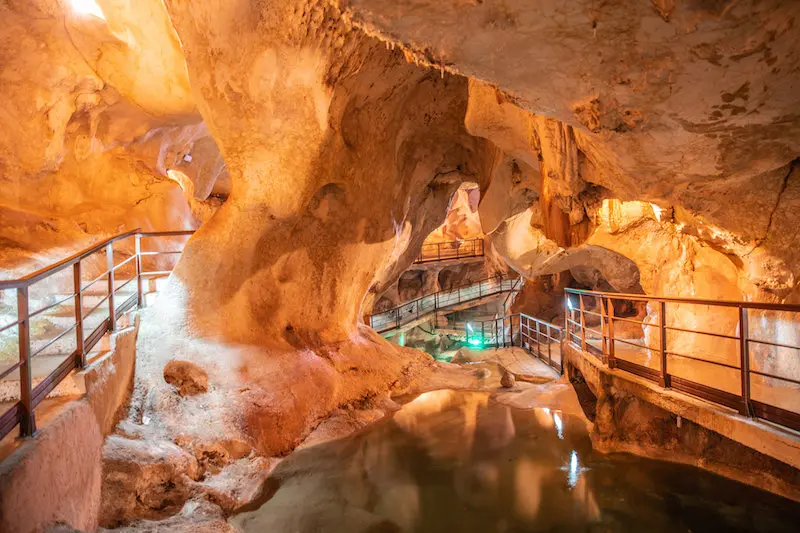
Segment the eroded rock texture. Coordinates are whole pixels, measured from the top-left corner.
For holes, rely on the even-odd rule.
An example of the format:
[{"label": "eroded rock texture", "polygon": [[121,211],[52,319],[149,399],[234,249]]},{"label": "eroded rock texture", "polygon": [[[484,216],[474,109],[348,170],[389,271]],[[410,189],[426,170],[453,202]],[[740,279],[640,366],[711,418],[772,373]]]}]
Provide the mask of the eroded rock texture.
[{"label": "eroded rock texture", "polygon": [[180,188],[168,178],[171,168],[188,175],[195,183],[195,202],[207,199],[219,174],[224,176],[224,164],[215,143],[203,123],[192,94],[182,49],[163,4],[158,0],[147,0],[133,4],[99,0],[105,18],[77,13],[68,1],[7,1],[0,4],[0,91],[3,97],[0,125],[0,240],[0,264],[11,273],[24,273],[62,258],[64,254],[126,229],[164,230],[193,228],[209,211],[190,207]]},{"label": "eroded rock texture", "polygon": [[[323,418],[337,409],[365,409],[442,371],[420,352],[391,346],[363,325],[363,317],[413,262],[426,236],[446,222],[441,238],[488,235],[491,269],[498,258],[529,278],[549,276],[608,291],[795,302],[800,298],[800,209],[798,54],[797,4],[775,0],[718,2],[327,0],[197,2],[96,0],[100,16],[78,14],[65,2],[8,0],[0,4],[0,134],[0,261],[12,276],[123,228],[180,229],[206,222],[189,242],[166,292],[142,320],[136,383],[130,413],[119,427],[120,448],[109,449],[106,483],[132,488],[137,465],[164,463],[137,455],[143,441],[183,458],[152,474],[163,489],[150,504],[122,499],[107,524],[163,517],[152,509],[185,510],[190,496],[216,490],[220,505],[231,510],[239,499],[219,489],[215,476],[255,457],[288,452]],[[185,396],[164,378],[171,360],[183,360],[209,381]],[[684,313],[686,323],[734,335],[737,319],[700,310]],[[467,181],[480,191],[476,222],[474,205],[449,221],[446,213],[454,193]],[[410,293],[443,284],[443,279],[408,276],[403,282]],[[530,299],[544,314],[561,314],[550,296]],[[644,304],[629,312],[652,323],[654,311]],[[686,351],[710,348],[687,340]]]}]

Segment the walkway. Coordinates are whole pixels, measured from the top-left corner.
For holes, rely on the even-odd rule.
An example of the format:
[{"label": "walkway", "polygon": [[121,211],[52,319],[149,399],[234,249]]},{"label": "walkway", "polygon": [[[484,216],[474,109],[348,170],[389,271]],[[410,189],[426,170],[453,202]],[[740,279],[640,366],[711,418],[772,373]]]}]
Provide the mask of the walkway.
[{"label": "walkway", "polygon": [[424,263],[480,257],[484,257],[484,243],[483,239],[474,239],[463,241],[453,241],[433,243],[423,243],[420,255],[415,261],[415,263]]},{"label": "walkway", "polygon": [[[86,367],[106,334],[117,329],[117,319],[125,312],[143,304],[147,281],[169,273],[181,249],[160,250],[164,239],[177,238],[184,241],[193,231],[145,232],[135,230],[117,235],[40,270],[18,279],[0,281],[0,341],[4,349],[0,352],[0,440],[19,426],[22,437],[36,432],[35,409],[47,399],[59,394],[72,394],[80,391],[66,383],[61,392],[55,390],[74,370]],[[145,245],[158,238],[162,243]],[[182,248],[182,242],[171,246]]]},{"label": "walkway", "polygon": [[450,290],[441,291],[412,300],[387,311],[371,315],[369,321],[372,328],[381,333],[399,329],[405,326],[409,327],[428,319],[438,311],[446,309],[455,309],[462,305],[476,306],[492,300],[501,295],[516,292],[521,288],[521,278],[513,279],[489,278]]},{"label": "walkway", "polygon": [[[658,385],[663,390],[673,390],[717,404],[749,417],[762,419],[800,432],[800,305],[793,305],[672,298],[567,289],[567,342],[581,353],[589,354],[610,369],[618,369]],[[633,302],[646,302],[656,317],[643,320],[618,316],[615,310]],[[618,335],[615,328],[624,323],[632,323],[641,327],[643,332],[639,339]]]}]

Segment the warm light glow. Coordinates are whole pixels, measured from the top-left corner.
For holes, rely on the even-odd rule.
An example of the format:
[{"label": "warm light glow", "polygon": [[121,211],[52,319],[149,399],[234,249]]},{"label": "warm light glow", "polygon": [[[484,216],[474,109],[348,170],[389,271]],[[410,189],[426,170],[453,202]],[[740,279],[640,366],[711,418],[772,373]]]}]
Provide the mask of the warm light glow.
[{"label": "warm light glow", "polygon": [[91,15],[99,18],[103,20],[106,20],[104,15],[101,9],[94,0],[70,0],[72,9],[75,14],[82,15]]},{"label": "warm light glow", "polygon": [[663,210],[663,209],[656,205],[651,203],[650,205],[655,215],[658,222],[661,222],[661,217]]},{"label": "warm light glow", "polygon": [[553,419],[557,432],[558,436],[560,440],[564,440],[563,429],[563,422],[561,418],[558,413],[554,413],[553,415]]}]

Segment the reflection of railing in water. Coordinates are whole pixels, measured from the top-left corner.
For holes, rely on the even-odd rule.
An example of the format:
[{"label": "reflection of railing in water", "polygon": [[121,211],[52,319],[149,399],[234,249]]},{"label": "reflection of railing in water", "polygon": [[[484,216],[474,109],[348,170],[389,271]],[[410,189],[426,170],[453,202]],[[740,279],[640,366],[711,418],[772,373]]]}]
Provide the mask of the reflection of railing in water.
[{"label": "reflection of railing in water", "polygon": [[415,263],[421,263],[457,259],[461,259],[484,256],[484,243],[482,239],[471,239],[473,240],[444,242],[436,243],[423,243],[419,257],[415,261]]},{"label": "reflection of railing in water", "polygon": [[492,320],[471,322],[465,325],[465,329],[467,344],[484,346],[507,347],[519,346],[540,359],[559,372],[563,372],[561,352],[562,329],[557,326],[522,313],[500,317]]},{"label": "reflection of railing in water", "polygon": [[[765,340],[754,333],[750,318],[759,318],[761,323],[775,328],[776,324],[785,322],[790,325],[785,329],[797,338],[800,334],[800,305],[793,305],[659,297],[566,289],[566,325],[568,342],[585,352],[595,355],[611,368],[618,368],[659,384],[739,411],[743,415],[756,417],[791,428],[800,429],[800,345]],[[717,321],[724,322],[726,310],[730,312],[729,321],[737,333],[706,331],[676,323],[693,313],[676,313],[671,324],[667,319],[667,306],[707,306]],[[651,323],[615,315],[615,302],[621,300],[646,302],[655,307],[657,320]],[[638,343],[615,334],[615,324],[625,322],[640,325],[645,333],[645,339],[650,338],[650,331],[656,332],[656,343]],[[716,340],[710,348],[718,360],[678,352],[681,342],[690,344],[693,351],[702,351],[702,344],[697,342],[698,337]],[[775,364],[782,352],[785,356],[782,367],[788,367],[791,375],[780,375],[765,368]],[[769,322],[768,313],[788,314],[788,320]],[[737,362],[724,361],[726,342],[733,348],[731,355]],[[590,318],[599,318],[600,331],[587,324]],[[658,363],[652,366],[647,363],[656,355]],[[703,377],[704,371],[712,373]]]},{"label": "reflection of railing in water", "polygon": [[[182,253],[178,251],[142,251],[142,239],[191,235],[192,231],[146,232],[134,230],[113,237],[73,255],[55,264],[18,279],[0,281],[0,291],[16,289],[17,320],[0,326],[0,333],[16,327],[18,360],[7,368],[0,369],[0,380],[19,370],[20,399],[0,415],[0,438],[4,437],[19,423],[21,436],[30,436],[36,429],[34,410],[73,369],[86,367],[87,355],[106,333],[116,329],[118,315],[137,306],[141,306],[143,301],[143,284],[145,279],[169,273],[169,271],[144,271],[142,257]],[[32,339],[31,319],[38,317],[47,318],[46,311],[57,312],[60,305],[71,305],[73,309],[72,325],[50,339]],[[63,356],[64,360],[34,387],[32,362],[44,352],[74,331],[74,351]],[[47,281],[58,282],[52,277],[72,267],[72,294],[45,295],[56,300],[35,310],[31,310],[31,288],[37,283]],[[82,267],[85,261],[96,254],[103,254],[106,268],[99,276],[84,284]],[[114,257],[114,244],[123,242],[134,238],[134,252],[117,264]],[[100,323],[86,336],[84,329],[86,324],[100,318]],[[102,297],[85,313],[85,299]],[[122,291],[136,280],[136,290],[126,297]],[[106,287],[100,294],[89,290],[100,282]],[[44,344],[31,349],[34,341],[44,340]]]},{"label": "reflection of railing in water", "polygon": [[438,310],[473,301],[477,301],[490,296],[512,291],[518,291],[521,284],[520,279],[504,279],[500,277],[486,279],[448,290],[444,290],[412,300],[387,311],[371,315],[369,322],[371,327],[379,332],[386,332],[433,314]]}]

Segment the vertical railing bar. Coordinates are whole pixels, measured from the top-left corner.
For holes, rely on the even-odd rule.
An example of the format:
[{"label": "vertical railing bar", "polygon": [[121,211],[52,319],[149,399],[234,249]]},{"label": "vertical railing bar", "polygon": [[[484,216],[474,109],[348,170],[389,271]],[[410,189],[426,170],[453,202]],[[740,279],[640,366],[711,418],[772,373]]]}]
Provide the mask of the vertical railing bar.
[{"label": "vertical railing bar", "polygon": [[599,296],[600,310],[600,328],[602,340],[601,341],[601,345],[602,359],[604,364],[607,364],[608,357],[607,352],[607,336],[605,314],[605,299],[603,296]]},{"label": "vertical railing bar", "polygon": [[115,302],[114,291],[115,277],[114,272],[113,243],[109,243],[106,247],[106,253],[108,276],[108,291],[109,313],[109,331],[116,331],[116,321]]},{"label": "vertical railing bar", "polygon": [[19,326],[18,324],[19,359],[21,364],[19,368],[20,378],[20,398],[23,409],[22,417],[20,421],[20,437],[32,436],[36,430],[35,417],[32,402],[32,372],[30,355],[31,351],[29,306],[29,287],[25,285],[17,289],[17,303]]},{"label": "vertical railing bar", "polygon": [[612,369],[616,367],[615,356],[614,322],[613,320],[614,316],[614,309],[613,298],[608,298],[608,321],[609,343],[609,347],[608,366]]},{"label": "vertical railing bar", "polygon": [[741,305],[738,306],[739,318],[739,326],[740,332],[739,336],[740,346],[740,363],[741,383],[742,402],[741,414],[752,418],[753,414],[750,398],[750,368],[749,345],[748,339],[749,337],[749,328],[747,308]]},{"label": "vertical railing bar", "polygon": [[661,367],[660,386],[665,387],[670,387],[670,381],[667,369],[667,356],[665,318],[666,312],[666,302],[662,301],[659,301],[659,334]]},{"label": "vertical railing bar", "polygon": [[139,308],[143,307],[144,299],[142,269],[141,242],[141,235],[137,233],[135,236],[136,272],[137,278],[137,304]]},{"label": "vertical railing bar", "polygon": [[579,312],[580,316],[581,338],[581,347],[582,351],[587,352],[586,345],[585,325],[584,312],[584,305],[583,294],[579,294]]},{"label": "vertical railing bar", "polygon": [[81,285],[82,275],[82,264],[80,259],[73,266],[73,274],[74,306],[76,325],[76,366],[83,368],[86,364],[86,356],[84,348],[83,310],[83,302]]}]

